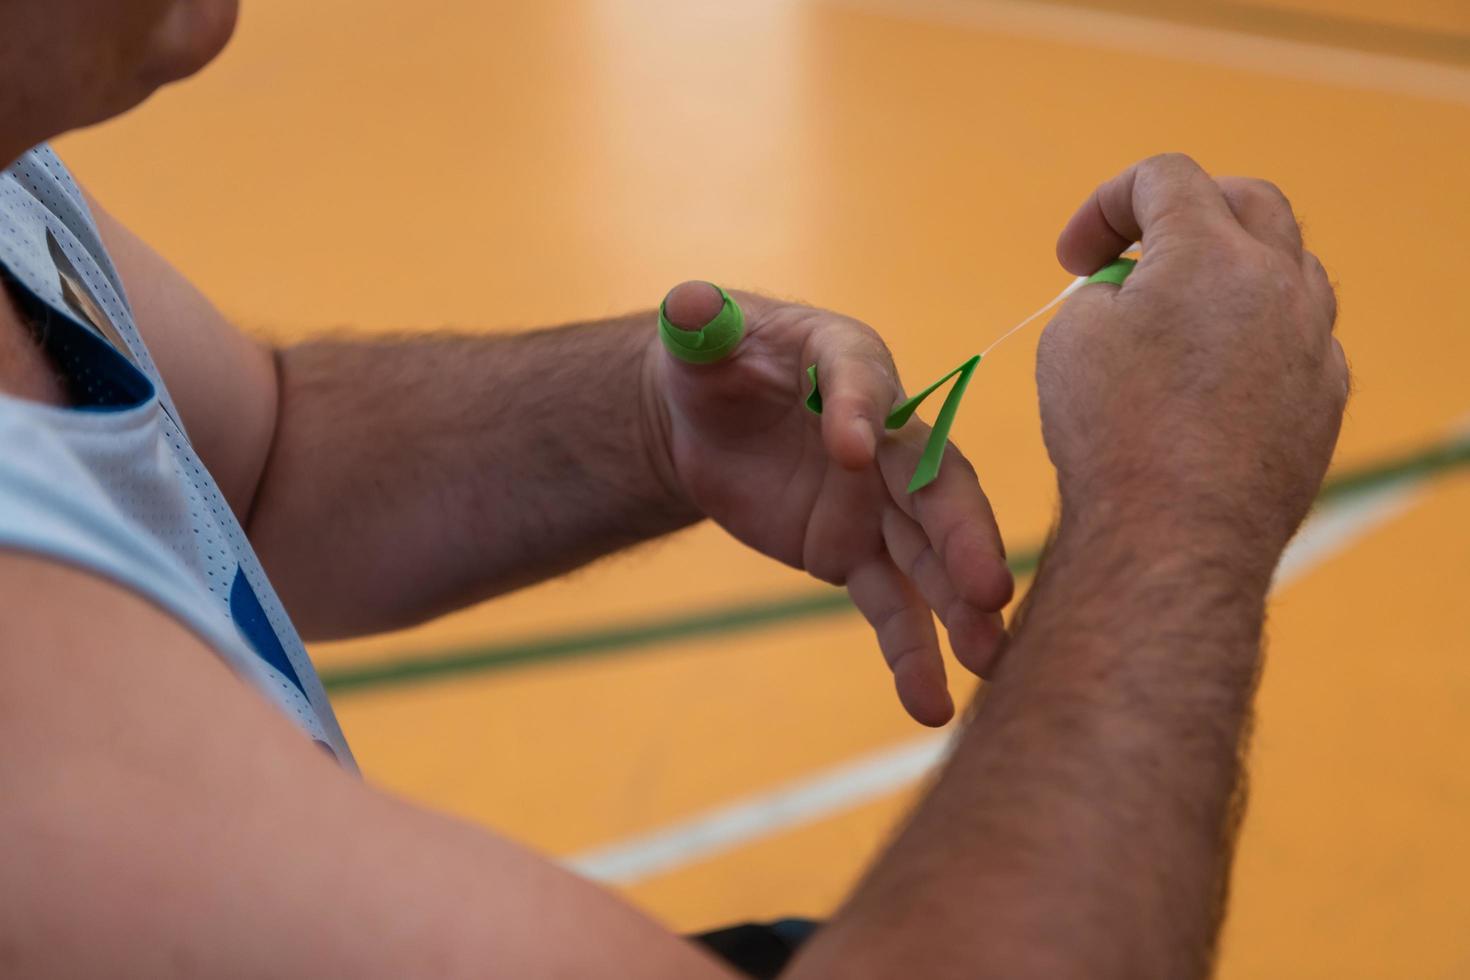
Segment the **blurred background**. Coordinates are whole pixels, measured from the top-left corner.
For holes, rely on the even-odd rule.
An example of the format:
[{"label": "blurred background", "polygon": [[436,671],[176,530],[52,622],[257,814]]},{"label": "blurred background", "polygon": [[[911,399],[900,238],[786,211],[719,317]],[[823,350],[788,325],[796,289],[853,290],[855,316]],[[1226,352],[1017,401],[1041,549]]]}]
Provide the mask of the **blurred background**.
[{"label": "blurred background", "polygon": [[[672,284],[692,276],[821,304],[864,318],[885,334],[911,387],[938,376],[1056,293],[1067,281],[1051,251],[1060,225],[1096,183],[1155,151],[1186,150],[1214,173],[1269,176],[1290,194],[1342,295],[1340,332],[1358,377],[1330,494],[1279,576],[1253,756],[1252,800],[1238,859],[1223,977],[1470,977],[1470,476],[1470,302],[1464,295],[1470,226],[1470,4],[1463,0],[534,0],[245,0],[241,31],[220,63],[122,119],[58,144],[83,182],[244,325],[286,342],[328,328],[509,330],[652,307]],[[605,880],[678,930],[762,917],[828,914],[903,813],[942,743],[902,715],[870,633],[841,597],[702,528],[562,580],[411,631],[313,651],[368,778],[527,842]],[[1039,435],[1029,332],[982,365],[955,432],[982,475],[1022,573],[1053,515],[1054,486]]]}]

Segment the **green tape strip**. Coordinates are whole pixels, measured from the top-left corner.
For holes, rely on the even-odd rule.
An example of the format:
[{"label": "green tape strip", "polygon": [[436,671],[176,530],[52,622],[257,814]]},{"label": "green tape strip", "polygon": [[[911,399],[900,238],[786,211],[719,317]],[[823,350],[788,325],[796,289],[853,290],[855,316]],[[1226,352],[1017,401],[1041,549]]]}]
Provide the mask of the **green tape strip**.
[{"label": "green tape strip", "polygon": [[1120,258],[1106,266],[1087,279],[1088,284],[1107,283],[1121,286],[1137,266],[1137,260],[1124,258]]},{"label": "green tape strip", "polygon": [[[962,398],[983,355],[975,355],[893,410],[885,421],[885,429],[898,429],[909,421],[922,403],[951,379],[958,378],[941,407],[915,473],[908,487],[908,492],[913,493],[932,483],[937,477],[952,427]],[[1121,285],[1137,267],[1137,259],[1120,258],[1089,277],[1087,282]],[[820,415],[823,407],[816,367],[813,363],[806,371],[812,388],[805,402],[809,410]]]},{"label": "green tape strip", "polygon": [[907,422],[926,398],[952,377],[958,376],[940,409],[914,475],[907,489],[909,493],[913,493],[932,483],[937,477],[953,424],[961,401],[972,377],[981,360],[981,355],[975,355],[925,390],[899,406],[885,421],[886,428],[898,428]]},{"label": "green tape strip", "polygon": [[807,375],[811,385],[811,390],[806,400],[806,407],[815,414],[820,415],[823,409],[823,403],[817,379],[817,366],[814,362],[807,370]]},{"label": "green tape strip", "polygon": [[677,358],[693,364],[710,364],[722,360],[735,350],[744,336],[744,316],[739,306],[723,288],[715,285],[724,302],[721,311],[699,331],[685,330],[674,326],[668,319],[664,305],[660,305],[658,327],[660,339],[667,350]]},{"label": "green tape strip", "polygon": [[[911,494],[927,486],[937,478],[958,408],[973,375],[981,360],[981,355],[975,355],[920,392],[896,407],[885,419],[885,428],[891,430],[899,429],[909,421],[923,402],[953,378],[958,378],[942,405],[913,476],[907,489]],[[816,414],[822,414],[822,400],[818,382],[817,367],[814,363],[807,370],[807,375],[812,384],[812,389],[806,400],[807,408]]]}]

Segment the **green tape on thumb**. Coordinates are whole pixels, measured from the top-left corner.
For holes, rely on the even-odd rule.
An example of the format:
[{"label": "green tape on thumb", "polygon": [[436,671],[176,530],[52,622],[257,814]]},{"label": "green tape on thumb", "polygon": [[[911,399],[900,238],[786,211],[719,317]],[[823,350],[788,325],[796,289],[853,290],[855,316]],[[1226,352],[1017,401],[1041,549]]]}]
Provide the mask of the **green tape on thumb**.
[{"label": "green tape on thumb", "polygon": [[1087,279],[1087,284],[1108,283],[1121,286],[1137,266],[1137,260],[1124,258],[1120,258],[1101,269]]},{"label": "green tape on thumb", "polygon": [[735,350],[744,336],[744,316],[739,306],[723,288],[715,285],[724,302],[721,311],[699,331],[684,330],[673,325],[667,318],[665,306],[660,305],[658,328],[660,338],[665,348],[674,356],[688,363],[709,364],[722,360]]}]

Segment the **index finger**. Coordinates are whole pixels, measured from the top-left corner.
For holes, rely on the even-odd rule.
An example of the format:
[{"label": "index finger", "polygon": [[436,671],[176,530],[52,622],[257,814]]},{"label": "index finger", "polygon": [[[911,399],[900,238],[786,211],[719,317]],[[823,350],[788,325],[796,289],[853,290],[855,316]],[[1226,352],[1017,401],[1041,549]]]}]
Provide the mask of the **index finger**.
[{"label": "index finger", "polygon": [[828,451],[845,469],[858,470],[871,466],[884,429],[884,421],[901,391],[891,356],[881,338],[867,325],[845,318],[833,318],[814,330],[802,363],[815,363],[822,391],[822,433]]},{"label": "index finger", "polygon": [[1236,224],[1222,190],[1194,160],[1182,154],[1167,154],[1143,160],[1097,188],[1070,220],[1058,239],[1057,254],[1062,266],[1075,275],[1091,275],[1136,242],[1144,243],[1146,253],[1176,235],[1187,235],[1193,231],[1204,233]]}]

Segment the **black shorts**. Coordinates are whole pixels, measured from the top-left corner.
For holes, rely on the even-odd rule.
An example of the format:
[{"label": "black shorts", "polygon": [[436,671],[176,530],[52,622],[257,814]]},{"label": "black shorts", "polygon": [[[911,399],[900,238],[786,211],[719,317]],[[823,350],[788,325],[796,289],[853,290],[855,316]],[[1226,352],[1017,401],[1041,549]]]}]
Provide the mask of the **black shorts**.
[{"label": "black shorts", "polygon": [[804,942],[814,934],[821,923],[810,920],[792,918],[769,923],[751,923],[717,930],[693,936],[692,940],[702,945],[743,974],[756,980],[772,980],[782,971]]}]

